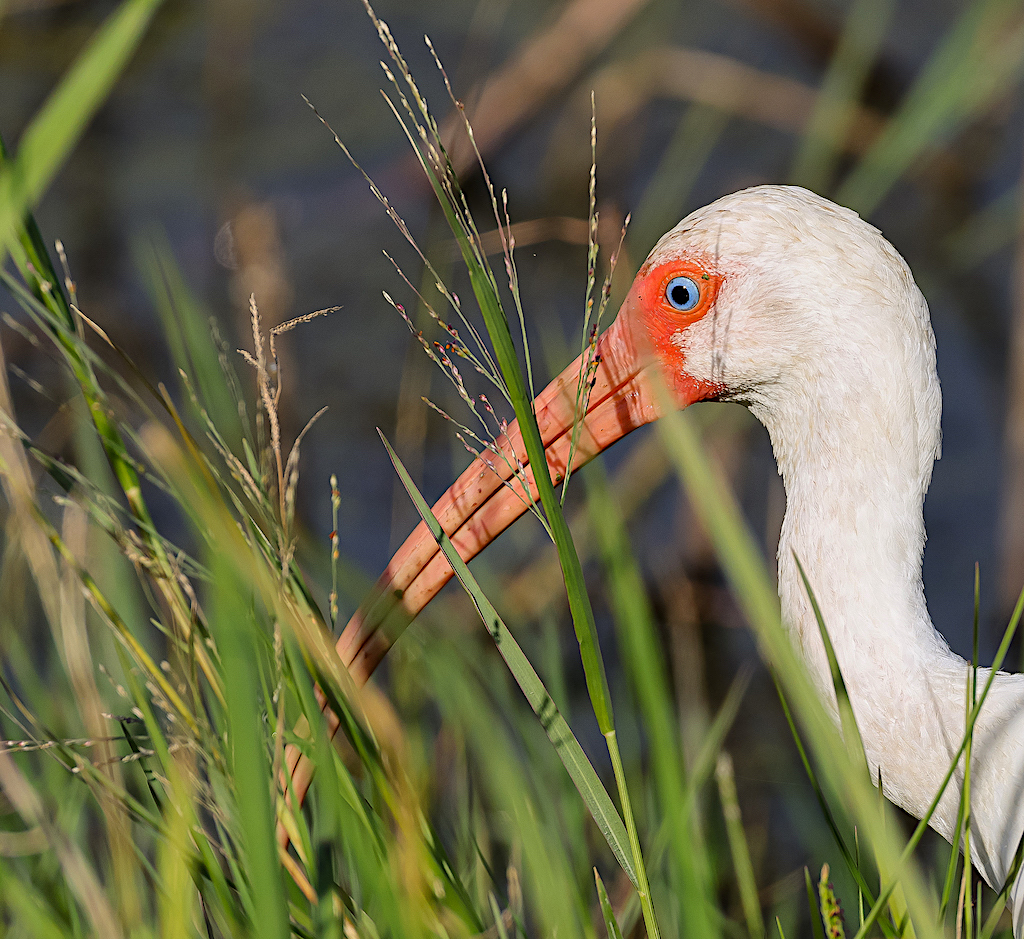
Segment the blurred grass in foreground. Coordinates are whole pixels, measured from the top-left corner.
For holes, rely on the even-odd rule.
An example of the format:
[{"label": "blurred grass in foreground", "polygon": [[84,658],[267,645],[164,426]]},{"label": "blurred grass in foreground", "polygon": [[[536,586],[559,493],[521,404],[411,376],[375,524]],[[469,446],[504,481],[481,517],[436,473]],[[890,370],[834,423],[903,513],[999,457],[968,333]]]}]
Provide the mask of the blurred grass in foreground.
[{"label": "blurred grass in foreground", "polygon": [[[0,921],[10,936],[475,936],[641,934],[673,936],[805,935],[792,912],[798,896],[813,935],[840,935],[829,872],[805,876],[783,892],[765,893],[742,816],[726,740],[747,684],[739,679],[686,754],[655,616],[622,515],[598,465],[585,471],[586,510],[624,665],[622,682],[609,682],[580,561],[552,485],[543,486],[540,510],[557,544],[590,689],[591,716],[564,689],[573,663],[551,642],[539,656],[525,636],[514,670],[540,704],[526,708],[502,661],[442,630],[409,632],[391,664],[394,701],[372,686],[356,690],[334,654],[325,585],[308,584],[298,566],[294,509],[301,437],[290,447],[280,438],[274,333],[264,337],[255,303],[251,353],[257,395],[242,401],[230,353],[217,344],[166,248],[156,241],[139,253],[181,377],[179,399],[152,385],[78,307],[70,274],[58,273],[31,218],[18,225],[139,36],[124,30],[61,131],[40,132],[51,153],[24,194],[0,204],[0,224],[18,271],[2,278],[27,317],[21,328],[65,365],[63,390],[83,445],[79,465],[54,457],[19,429],[4,377],[0,385],[0,470],[8,510],[0,575],[4,593],[4,727],[19,740],[0,749]],[[1001,900],[973,913],[971,875],[962,872],[962,899],[949,903],[958,857],[947,852],[936,872],[920,865],[866,775],[850,723],[844,741],[823,710],[781,627],[772,581],[728,491],[704,455],[691,414],[663,420],[661,444],[686,487],[792,714],[801,752],[835,841],[827,858],[857,893],[844,895],[847,935],[948,935],[960,913],[981,937],[998,929]],[[511,294],[498,284],[424,102],[413,135],[467,264],[508,396],[524,428],[531,427],[532,366],[517,359],[505,308],[519,300],[510,256]],[[882,194],[918,150],[1018,73],[1009,49],[998,75],[953,91],[932,72],[847,186],[867,204]],[[293,741],[315,762],[318,776],[307,811],[291,816],[277,791],[284,744]],[[874,45],[853,23],[829,87],[837,101],[855,97]],[[817,116],[821,138],[798,162],[799,172],[829,175],[843,117]],[[939,52],[967,50],[1004,12],[1000,4],[978,2]],[[550,701],[573,723],[596,722],[608,746],[607,760],[577,747],[565,758],[568,725],[550,724]],[[339,746],[327,743],[314,681],[343,721]],[[486,618],[500,608],[467,573],[465,581]],[[279,854],[272,830],[279,817],[289,826],[295,851]],[[0,170],[1,195],[25,158],[20,152]],[[40,620],[50,628],[46,638],[34,637],[24,625]],[[637,737],[620,754],[616,726]],[[290,732],[300,717],[313,731],[301,739]],[[860,3],[855,16],[876,15],[878,3]],[[359,597],[341,595],[338,608],[350,610]],[[113,473],[97,474],[101,450]],[[559,754],[577,767],[570,780]],[[525,320],[512,319],[525,344]],[[703,160],[711,147],[686,150]]]}]

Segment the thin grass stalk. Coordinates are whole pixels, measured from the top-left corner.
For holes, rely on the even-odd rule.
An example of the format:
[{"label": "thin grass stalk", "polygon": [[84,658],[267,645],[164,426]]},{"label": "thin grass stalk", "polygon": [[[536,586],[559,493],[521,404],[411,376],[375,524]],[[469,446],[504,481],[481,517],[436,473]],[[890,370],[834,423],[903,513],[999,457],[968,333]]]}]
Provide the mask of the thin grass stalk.
[{"label": "thin grass stalk", "polygon": [[727,751],[721,751],[716,768],[716,777],[722,809],[742,906],[750,939],[762,939],[765,929],[752,862],[742,821],[736,786],[732,760]]},{"label": "thin grass stalk", "polygon": [[626,850],[627,833],[619,816],[591,764],[530,663],[443,530],[387,440],[381,436],[393,464],[421,516],[440,546],[460,582],[471,598],[487,629],[545,730],[621,866],[639,891],[640,874],[633,865],[634,855]]},{"label": "thin grass stalk", "polygon": [[[858,924],[863,926],[864,918],[864,893],[858,883]],[[861,856],[860,851],[859,832],[855,829],[854,834],[856,861],[859,869]]]},{"label": "thin grass stalk", "polygon": [[[616,736],[610,692],[597,638],[596,626],[580,563],[551,478],[528,387],[514,345],[496,283],[453,168],[437,132],[437,127],[386,25],[377,18],[368,0],[363,2],[391,58],[406,83],[430,133],[419,126],[419,142],[412,134],[408,135],[458,243],[518,424],[550,532],[557,549],[592,705],[611,758],[637,876],[637,886],[650,939],[656,939],[659,935]],[[510,284],[525,336],[525,331],[511,257],[512,244],[506,240],[506,259],[510,272]],[[475,150],[475,142],[468,121],[463,124]],[[494,203],[499,230],[503,225]],[[490,186],[478,150],[478,161]]]},{"label": "thin grass stalk", "polygon": [[[640,571],[632,551],[623,518],[610,491],[602,462],[594,461],[584,476],[591,523],[598,542],[621,648],[650,740],[652,766],[663,815],[670,834],[671,852],[680,880],[679,908],[688,936],[710,937],[720,934],[718,918],[712,904],[711,865],[698,816],[695,789],[701,784],[693,775],[688,779],[671,710],[671,694],[658,646],[656,628]],[[709,741],[718,739],[717,735],[708,734]]]},{"label": "thin grass stalk", "polygon": [[957,882],[956,874],[961,854],[961,846],[963,841],[964,825],[964,804],[961,798],[956,821],[954,842],[950,847],[950,855],[946,870],[940,902],[940,918],[944,920],[952,895],[953,885]]},{"label": "thin grass stalk", "polygon": [[596,361],[597,338],[601,321],[611,296],[612,282],[618,258],[630,221],[630,217],[625,218],[619,243],[609,259],[608,270],[598,295],[594,296],[598,255],[599,214],[596,208],[596,110],[593,91],[591,97],[591,165],[589,189],[588,224],[588,265],[580,355],[581,366],[577,384],[574,415],[565,473],[561,486],[561,504],[564,505],[572,472],[572,467],[589,401]]},{"label": "thin grass stalk", "polygon": [[[967,827],[969,823],[969,787],[965,784],[958,807],[958,812],[954,839],[945,877],[940,905],[940,917],[944,917],[951,895],[961,844],[965,846],[965,864],[969,864],[966,839],[968,835]],[[972,658],[973,668],[968,684],[968,695],[965,707],[965,720],[969,718],[971,708],[976,702],[973,690],[976,683],[978,655],[978,633],[980,602],[980,568],[976,562],[975,568]],[[968,746],[966,759],[968,768],[970,763],[970,746]]]},{"label": "thin grass stalk", "polygon": [[[973,747],[973,732],[969,729],[965,755],[964,779],[961,798],[964,820],[963,847],[964,854],[963,873],[963,891],[964,899],[963,914],[964,936],[972,937],[974,932],[973,923],[974,915],[973,904],[971,846],[971,763]],[[965,720],[969,719],[970,713],[977,703],[976,686],[977,682],[979,629],[980,587],[980,578],[979,565],[975,564],[975,580],[974,611],[972,629],[972,658],[966,687]],[[980,909],[978,910],[980,928]]]}]

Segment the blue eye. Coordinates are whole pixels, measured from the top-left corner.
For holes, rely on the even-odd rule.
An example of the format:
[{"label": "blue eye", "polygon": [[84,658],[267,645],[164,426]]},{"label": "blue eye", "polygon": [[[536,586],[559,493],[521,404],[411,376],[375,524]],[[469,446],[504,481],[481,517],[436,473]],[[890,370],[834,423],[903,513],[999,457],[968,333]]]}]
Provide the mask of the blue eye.
[{"label": "blue eye", "polygon": [[674,309],[683,312],[690,311],[697,305],[700,299],[700,292],[697,283],[689,277],[683,276],[676,276],[666,285],[665,298]]}]

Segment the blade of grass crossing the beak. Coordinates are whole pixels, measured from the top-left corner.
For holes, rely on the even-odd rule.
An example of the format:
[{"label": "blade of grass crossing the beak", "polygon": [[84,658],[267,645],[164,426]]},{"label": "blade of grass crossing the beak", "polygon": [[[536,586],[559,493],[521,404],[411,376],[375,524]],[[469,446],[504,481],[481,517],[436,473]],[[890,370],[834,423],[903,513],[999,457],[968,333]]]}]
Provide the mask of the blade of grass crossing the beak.
[{"label": "blade of grass crossing the beak", "polygon": [[588,689],[601,732],[606,736],[615,730],[609,686],[599,649],[593,612],[585,586],[582,568],[549,473],[543,444],[505,314],[501,306],[494,283],[481,266],[463,238],[460,245],[474,291],[517,419],[552,538],[556,547],[565,582],[570,609],[581,652]]},{"label": "blade of grass crossing the beak", "polygon": [[[586,589],[582,568],[547,466],[546,456],[532,401],[493,274],[487,262],[476,227],[452,165],[438,133],[437,126],[415,84],[405,62],[386,27],[365,0],[365,6],[393,62],[413,96],[427,127],[417,125],[422,141],[417,142],[396,109],[392,106],[433,188],[459,247],[517,420],[549,530],[557,550],[592,705],[613,766],[637,876],[637,888],[643,907],[645,923],[650,939],[658,939],[660,934],[652,905],[615,730],[609,686],[599,647],[593,611]],[[477,159],[490,189],[489,176],[478,151]],[[469,121],[463,123],[471,143],[475,145]],[[495,201],[496,218],[500,229],[502,222]],[[387,71],[401,95],[397,80]]]},{"label": "blade of grass crossing the beak", "polygon": [[[424,153],[427,142],[416,138],[392,104],[396,117],[404,129],[460,248],[474,295],[480,308],[502,377],[521,432],[529,463],[533,468],[541,503],[558,553],[573,621],[580,647],[588,689],[600,729],[606,737],[615,732],[609,687],[599,650],[593,612],[585,586],[582,569],[549,474],[542,441],[533,410],[532,400],[514,344],[508,319],[503,308],[494,275],[479,244],[479,236],[457,178],[431,116],[393,39],[367,3],[367,10],[388,50],[390,58],[408,86],[427,126],[416,126],[429,141],[430,150]],[[466,121],[466,129],[472,142],[472,131]],[[480,164],[486,179],[486,170],[481,159]],[[395,86],[401,91],[396,78],[392,77]]]},{"label": "blade of grass crossing the beak", "polygon": [[484,624],[555,748],[557,753],[621,867],[636,887],[638,878],[632,859],[625,827],[609,796],[584,752],[547,691],[540,678],[446,535],[385,437],[380,435],[405,488],[477,609]]}]

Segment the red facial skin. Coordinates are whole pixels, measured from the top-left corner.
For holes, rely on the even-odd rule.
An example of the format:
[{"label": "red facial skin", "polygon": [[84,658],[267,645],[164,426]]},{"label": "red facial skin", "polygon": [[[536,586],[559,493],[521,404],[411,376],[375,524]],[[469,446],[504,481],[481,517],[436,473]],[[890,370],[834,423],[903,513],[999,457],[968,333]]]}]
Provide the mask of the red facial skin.
[{"label": "red facial skin", "polygon": [[[680,408],[716,397],[722,390],[718,385],[694,379],[686,371],[683,351],[673,337],[712,311],[723,278],[706,259],[692,256],[655,265],[645,264],[636,277],[613,325],[598,339],[596,372],[573,460],[575,470],[629,432],[661,416],[651,379],[658,370]],[[454,573],[426,526],[421,523],[396,553],[372,593],[349,622],[337,644],[337,652],[359,686],[365,683],[404,627],[425,607]],[[517,423],[495,442],[501,454],[485,453],[488,462],[476,459],[433,507],[433,512],[467,563],[527,510],[519,483],[519,496],[507,485],[515,465],[529,463]],[[533,403],[552,478],[557,482],[563,478],[569,453],[581,359],[577,359],[542,392]],[[692,310],[680,312],[669,303],[665,290],[673,278],[683,275],[692,278],[700,289],[700,300]],[[287,778],[300,806],[312,778],[311,765],[290,745],[286,754]],[[320,696],[331,737],[340,725]],[[531,467],[525,472],[534,499],[538,498]],[[289,837],[279,824],[278,841],[286,849]]]},{"label": "red facial skin", "polygon": [[[690,376],[685,366],[683,353],[673,338],[706,315],[714,307],[723,278],[712,265],[694,256],[653,265],[645,264],[637,275],[626,303],[635,297],[635,308],[628,312],[641,323],[651,349],[661,363],[663,380],[675,394],[681,408],[700,400],[707,400],[718,395],[722,389],[710,383],[700,382]],[[692,310],[681,312],[669,303],[666,292],[671,280],[681,276],[690,277],[700,287],[700,299]]]}]

